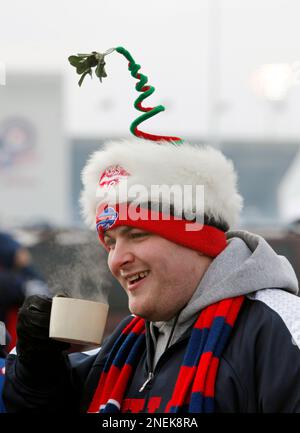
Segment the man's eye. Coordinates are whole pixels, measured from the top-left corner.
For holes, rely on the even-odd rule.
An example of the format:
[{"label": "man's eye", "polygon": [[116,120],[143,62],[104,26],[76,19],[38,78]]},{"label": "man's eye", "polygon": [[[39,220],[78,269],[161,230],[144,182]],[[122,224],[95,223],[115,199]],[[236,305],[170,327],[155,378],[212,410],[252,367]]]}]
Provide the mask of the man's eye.
[{"label": "man's eye", "polygon": [[107,248],[112,249],[114,247],[115,243],[112,239],[107,238],[106,240],[104,237],[104,242],[107,247]]},{"label": "man's eye", "polygon": [[130,237],[133,238],[138,238],[146,236],[148,234],[145,232],[131,232]]}]

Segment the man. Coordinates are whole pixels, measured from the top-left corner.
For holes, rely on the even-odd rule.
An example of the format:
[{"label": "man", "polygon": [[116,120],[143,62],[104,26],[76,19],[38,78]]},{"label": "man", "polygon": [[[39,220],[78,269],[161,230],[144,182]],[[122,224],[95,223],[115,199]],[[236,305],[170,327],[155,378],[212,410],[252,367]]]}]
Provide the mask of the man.
[{"label": "man", "polygon": [[[112,143],[93,155],[83,172],[84,188],[81,201],[86,222],[97,227],[99,239],[108,251],[108,264],[112,273],[126,291],[132,316],[126,318],[105,342],[98,353],[90,356],[71,355],[68,359],[63,353],[65,344],[48,339],[48,331],[51,300],[36,297],[30,298],[21,310],[19,317],[17,354],[8,356],[4,397],[7,410],[13,412],[31,410],[59,412],[228,412],[300,412],[300,339],[299,335],[300,301],[296,296],[298,285],[293,269],[285,258],[277,255],[261,237],[242,231],[229,231],[236,223],[242,201],[236,189],[236,177],[232,164],[218,151],[208,147],[193,147],[187,144],[158,143],[136,140],[131,142]],[[156,185],[176,186],[171,194],[162,195]],[[204,205],[201,201],[204,188]]]}]

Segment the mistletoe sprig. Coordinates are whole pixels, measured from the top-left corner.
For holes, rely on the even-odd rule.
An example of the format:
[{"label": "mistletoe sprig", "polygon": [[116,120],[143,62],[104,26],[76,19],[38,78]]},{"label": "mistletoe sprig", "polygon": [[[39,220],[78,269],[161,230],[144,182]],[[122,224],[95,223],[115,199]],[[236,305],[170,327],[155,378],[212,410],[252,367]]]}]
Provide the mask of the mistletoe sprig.
[{"label": "mistletoe sprig", "polygon": [[68,57],[70,64],[76,68],[77,74],[82,75],[78,83],[80,87],[81,86],[85,77],[89,74],[92,78],[92,68],[96,67],[95,68],[95,74],[99,79],[101,83],[103,78],[107,77],[105,69],[105,59],[104,61],[105,56],[109,54],[114,51],[114,48],[108,50],[104,53],[100,53],[95,51],[89,54],[82,54],[72,55]]},{"label": "mistletoe sprig", "polygon": [[138,129],[138,125],[160,112],[165,110],[164,106],[160,105],[153,107],[146,107],[142,105],[142,102],[151,95],[156,89],[152,86],[147,84],[148,80],[147,76],[139,72],[141,66],[137,64],[129,52],[123,47],[118,47],[109,49],[104,54],[94,51],[90,54],[83,54],[71,55],[68,59],[71,65],[75,67],[77,72],[81,77],[78,83],[80,87],[85,77],[88,73],[92,78],[92,68],[95,68],[95,74],[100,80],[101,83],[103,78],[108,77],[104,68],[105,64],[104,60],[105,56],[115,51],[124,56],[128,62],[128,68],[132,76],[133,77],[139,80],[136,84],[135,89],[142,94],[134,101],[134,107],[139,111],[143,112],[143,114],[136,118],[132,123],[129,130],[137,137],[155,141],[160,141],[162,140],[177,143],[181,143],[183,139],[176,137],[151,134],[145,132]]}]

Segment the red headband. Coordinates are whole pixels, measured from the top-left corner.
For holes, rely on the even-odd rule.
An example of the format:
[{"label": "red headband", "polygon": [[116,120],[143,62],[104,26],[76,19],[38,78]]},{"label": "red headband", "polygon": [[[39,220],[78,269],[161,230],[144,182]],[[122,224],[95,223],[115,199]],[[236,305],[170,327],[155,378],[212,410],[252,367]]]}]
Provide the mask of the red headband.
[{"label": "red headband", "polygon": [[196,222],[191,222],[177,217],[171,216],[146,208],[139,208],[133,219],[130,215],[129,206],[128,202],[123,204],[109,205],[102,205],[97,209],[96,224],[99,239],[107,249],[104,240],[104,235],[107,230],[121,226],[129,226],[139,228],[156,234],[173,242],[198,251],[210,257],[215,257],[227,247],[225,233],[221,230],[209,225],[201,225]]}]

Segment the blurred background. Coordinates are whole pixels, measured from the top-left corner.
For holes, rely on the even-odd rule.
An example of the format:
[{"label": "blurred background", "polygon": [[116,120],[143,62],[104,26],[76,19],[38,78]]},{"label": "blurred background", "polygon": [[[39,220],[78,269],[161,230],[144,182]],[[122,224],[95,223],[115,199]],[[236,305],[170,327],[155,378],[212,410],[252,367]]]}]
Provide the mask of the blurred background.
[{"label": "blurred background", "polygon": [[93,298],[95,290],[104,300],[109,296],[111,310],[107,334],[127,312],[126,297],[107,272],[105,253],[98,247],[96,234],[84,228],[79,212],[78,199],[81,187],[80,172],[89,154],[100,147],[106,139],[130,136],[129,125],[138,115],[132,105],[137,96],[135,82],[128,72],[126,61],[115,52],[105,59],[108,77],[100,84],[99,80],[87,78],[81,88],[77,84],[79,77],[67,61],[68,55],[96,51],[103,52],[111,47],[122,45],[128,49],[156,89],[149,105],[166,105],[166,111],[144,124],[142,129],[148,132],[181,136],[193,143],[209,143],[219,148],[234,161],[239,177],[240,191],[245,201],[240,227],[262,234],[278,252],[287,255],[300,278],[300,73],[299,25],[300,5],[299,0],[154,0],[146,5],[137,0],[119,1],[88,0],[84,2],[63,0],[56,4],[52,2],[11,0],[1,7],[0,33],[0,230],[9,232],[30,251],[34,264],[45,280],[52,292],[74,290],[84,297]]}]

